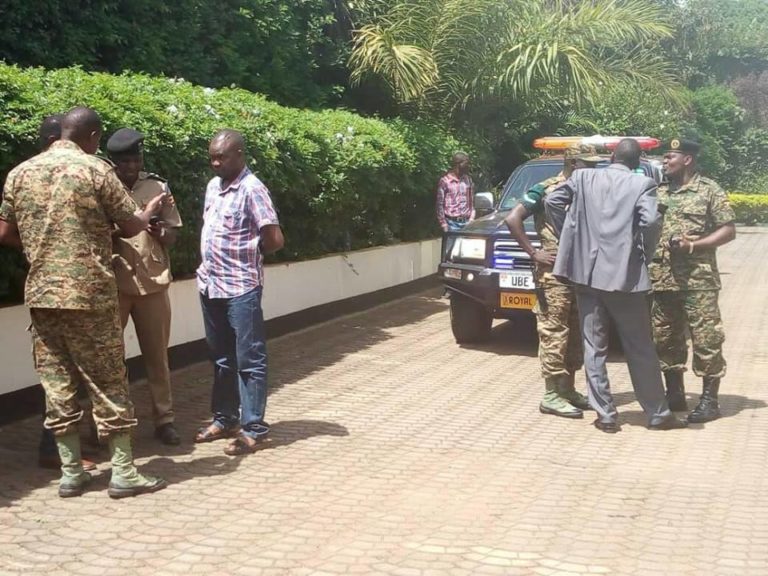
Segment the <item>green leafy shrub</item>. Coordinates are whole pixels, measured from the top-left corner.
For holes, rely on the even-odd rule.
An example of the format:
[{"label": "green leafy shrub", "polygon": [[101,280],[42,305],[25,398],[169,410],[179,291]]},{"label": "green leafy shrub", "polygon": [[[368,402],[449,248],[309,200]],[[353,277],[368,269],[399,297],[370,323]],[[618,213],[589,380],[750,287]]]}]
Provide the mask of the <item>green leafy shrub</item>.
[{"label": "green leafy shrub", "polygon": [[739,193],[729,193],[729,197],[731,205],[735,212],[737,222],[750,225],[761,223],[768,223],[768,195],[743,194]]},{"label": "green leafy shrub", "polygon": [[126,125],[146,133],[145,153],[146,167],[168,179],[185,223],[173,253],[174,271],[177,277],[192,273],[199,262],[198,245],[205,186],[211,177],[206,148],[213,133],[228,126],[242,131],[248,143],[249,165],[271,190],[286,234],[286,246],[278,258],[296,260],[403,240],[421,239],[438,234],[432,202],[436,182],[454,150],[463,147],[454,137],[427,123],[367,119],[346,111],[309,111],[280,107],[261,96],[239,89],[211,90],[180,81],[130,74],[118,76],[82,72],[79,68],[51,71],[19,68],[0,64],[0,177],[4,180],[9,169],[34,153],[37,126],[45,115],[66,110],[75,105],[90,105],[102,115],[105,136]]},{"label": "green leafy shrub", "polygon": [[346,59],[345,36],[336,32],[337,16],[333,3],[322,0],[110,0],[71,4],[57,0],[4,0],[0,25],[0,59],[18,65],[57,68],[79,65],[88,70],[115,73],[130,71],[185,78],[195,83],[215,87],[235,85],[266,94],[285,105],[320,106],[337,99],[337,92],[346,81],[342,63]]}]

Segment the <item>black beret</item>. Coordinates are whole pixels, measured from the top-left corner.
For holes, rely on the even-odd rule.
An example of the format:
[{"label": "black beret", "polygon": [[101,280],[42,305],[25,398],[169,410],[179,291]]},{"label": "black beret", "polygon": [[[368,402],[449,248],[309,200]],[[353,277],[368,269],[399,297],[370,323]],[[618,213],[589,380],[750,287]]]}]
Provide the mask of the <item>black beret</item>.
[{"label": "black beret", "polygon": [[107,150],[110,155],[131,154],[138,154],[142,152],[143,148],[144,135],[139,131],[129,128],[121,128],[114,133],[107,141]]},{"label": "black beret", "polygon": [[674,138],[665,144],[664,151],[667,152],[675,152],[684,154],[697,155],[699,152],[701,147],[699,143],[692,140],[678,138]]}]

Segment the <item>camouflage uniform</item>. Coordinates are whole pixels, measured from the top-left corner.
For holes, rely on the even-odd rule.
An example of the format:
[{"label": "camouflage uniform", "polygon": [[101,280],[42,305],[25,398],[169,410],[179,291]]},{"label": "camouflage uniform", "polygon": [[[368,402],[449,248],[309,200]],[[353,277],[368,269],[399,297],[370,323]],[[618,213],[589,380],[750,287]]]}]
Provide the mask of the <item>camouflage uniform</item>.
[{"label": "camouflage uniform", "polygon": [[688,184],[672,191],[666,182],[658,187],[658,204],[667,206],[660,243],[650,267],[650,272],[653,285],[653,321],[655,342],[663,371],[684,371],[687,361],[686,328],[690,331],[693,353],[693,371],[697,376],[718,378],[725,375],[726,363],[722,353],[724,331],[718,305],[718,293],[721,286],[715,250],[698,249],[692,254],[672,253],[668,246],[669,238],[687,236],[692,237],[705,237],[720,227],[734,221],[735,217],[725,192],[713,181],[696,174]]},{"label": "camouflage uniform", "polygon": [[91,396],[94,416],[100,436],[105,437],[116,431],[124,431],[136,424],[128,392],[121,327],[117,304],[117,289],[111,265],[112,223],[129,219],[137,209],[111,167],[103,161],[84,152],[73,142],[64,140],[56,142],[46,151],[21,164],[9,173],[5,186],[4,202],[0,208],[0,218],[17,225],[30,269],[25,288],[25,303],[30,308],[35,366],[46,394],[47,414],[45,425],[59,437],[74,433],[83,413],[76,399],[78,378],[82,379]]},{"label": "camouflage uniform", "polygon": [[[574,289],[553,276],[551,267],[537,265],[534,276],[538,290],[537,304],[534,309],[537,319],[537,329],[539,337],[539,356],[543,378],[576,373],[583,365],[583,353],[578,311]],[[521,203],[534,217],[535,229],[540,238],[542,249],[554,252],[558,250],[558,240],[552,227],[546,220],[543,202],[545,195],[566,180],[562,174],[546,180],[532,187],[521,199]]]}]

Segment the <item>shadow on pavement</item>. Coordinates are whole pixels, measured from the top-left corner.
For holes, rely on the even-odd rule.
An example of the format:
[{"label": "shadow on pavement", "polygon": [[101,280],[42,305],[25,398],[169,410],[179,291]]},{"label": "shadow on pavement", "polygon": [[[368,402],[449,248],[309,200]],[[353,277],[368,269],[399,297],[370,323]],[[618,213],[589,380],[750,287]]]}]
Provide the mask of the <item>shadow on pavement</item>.
[{"label": "shadow on pavement", "polygon": [[535,322],[520,320],[511,320],[501,322],[493,328],[489,339],[483,342],[470,344],[463,344],[459,346],[465,349],[483,351],[503,356],[519,356],[536,357],[538,353],[538,339]]},{"label": "shadow on pavement", "polygon": [[[765,408],[767,405],[765,401],[732,394],[720,394],[719,399],[721,414],[721,419],[732,417],[746,410],[755,410]],[[645,414],[640,410],[632,410],[619,413],[619,423],[634,426],[646,426],[647,422]],[[636,398],[633,392],[621,392],[613,395],[614,402],[617,407],[635,402]],[[698,401],[698,394],[691,394],[686,394],[689,411],[694,409]],[[677,412],[677,417],[685,418],[686,412]],[[705,425],[691,425],[692,429],[700,428]]]},{"label": "shadow on pavement", "polygon": [[[348,356],[395,337],[392,330],[417,323],[428,317],[446,311],[447,303],[439,298],[439,290],[432,291],[406,298],[410,305],[387,305],[316,326],[269,342],[270,393],[333,365]],[[227,473],[236,470],[240,459],[223,455],[194,457],[195,445],[192,440],[197,429],[209,421],[212,368],[206,376],[200,377],[200,364],[173,372],[176,419],[176,425],[183,442],[178,446],[165,446],[153,438],[153,425],[148,388],[145,383],[130,388],[139,424],[134,433],[134,456],[138,459],[151,459],[140,466],[146,473],[160,475],[172,482],[179,482],[192,477]],[[0,426],[0,508],[9,506],[40,488],[54,487],[60,475],[58,471],[38,468],[37,460],[42,418],[37,415]],[[273,422],[270,442],[265,445],[265,449],[282,447],[316,436],[345,436],[349,433],[344,427],[333,423],[309,420]],[[94,452],[89,447],[87,426],[83,423],[81,430],[84,455],[100,464],[100,468],[108,468],[109,453],[105,446]],[[100,470],[94,486],[98,490],[106,475]],[[53,490],[43,498],[58,498]],[[222,449],[225,442],[217,442]],[[173,461],[180,456],[184,461]]]}]

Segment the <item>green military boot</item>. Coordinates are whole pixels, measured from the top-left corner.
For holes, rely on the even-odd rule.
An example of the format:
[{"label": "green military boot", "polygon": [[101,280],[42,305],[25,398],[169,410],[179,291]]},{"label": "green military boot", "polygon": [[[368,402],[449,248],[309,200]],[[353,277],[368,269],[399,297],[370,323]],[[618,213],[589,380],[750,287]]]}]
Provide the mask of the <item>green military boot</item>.
[{"label": "green military boot", "polygon": [[558,377],[559,379],[559,395],[573,406],[581,410],[591,410],[587,397],[586,397],[575,389],[575,374],[566,374]]},{"label": "green military boot", "polygon": [[683,372],[680,370],[671,370],[663,372],[666,385],[666,397],[670,410],[674,412],[687,411],[688,409],[685,393]]},{"label": "green military boot", "polygon": [[539,408],[541,413],[554,415],[567,418],[575,418],[573,419],[583,418],[583,413],[581,409],[575,407],[560,395],[560,377],[547,377],[545,380],[546,391]]},{"label": "green military boot", "polygon": [[108,495],[114,499],[129,497],[158,491],[167,487],[167,482],[163,479],[140,474],[133,463],[131,441],[129,433],[113,434],[109,439],[109,445],[111,453],[112,472],[111,479],[108,489]]},{"label": "green military boot", "polygon": [[56,437],[56,443],[61,462],[62,477],[61,478],[58,493],[61,498],[66,498],[80,496],[91,481],[91,475],[83,470],[79,435],[77,433],[73,433],[63,436]]},{"label": "green military boot", "polygon": [[721,415],[719,408],[718,395],[719,392],[720,378],[710,377],[703,377],[703,390],[698,404],[693,411],[689,413],[687,419],[689,423],[705,423],[719,418]]}]

